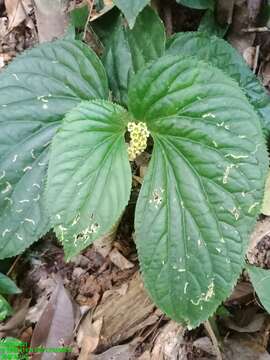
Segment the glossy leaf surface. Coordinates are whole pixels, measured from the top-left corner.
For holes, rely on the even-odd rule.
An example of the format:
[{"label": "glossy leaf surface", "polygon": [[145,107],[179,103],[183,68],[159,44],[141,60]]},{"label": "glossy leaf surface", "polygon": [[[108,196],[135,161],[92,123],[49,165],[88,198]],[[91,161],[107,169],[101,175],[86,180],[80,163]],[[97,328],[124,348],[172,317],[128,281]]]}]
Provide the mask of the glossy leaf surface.
[{"label": "glossy leaf surface", "polygon": [[119,106],[108,102],[95,100],[91,102],[84,102],[67,114],[63,124],[59,131],[53,139],[51,155],[48,173],[47,200],[51,215],[51,219],[57,234],[64,246],[66,256],[69,258],[77,254],[95,240],[108,232],[118,220],[128,202],[131,188],[131,173],[124,136],[128,117],[126,110]]},{"label": "glossy leaf surface", "polygon": [[9,65],[7,69],[0,75],[0,239],[0,258],[13,256],[21,252],[49,230],[50,226],[44,200],[44,183],[46,176],[48,160],[49,144],[65,114],[83,99],[102,98],[108,98],[108,91],[106,75],[102,65],[98,58],[87,46],[80,42],[69,40],[59,40],[51,43],[45,44],[26,52]]},{"label": "glossy leaf surface", "polygon": [[150,0],[113,0],[113,3],[122,11],[126,18],[128,22],[130,28],[134,28],[133,27],[136,21],[136,19],[139,14],[145,7],[145,6],[149,4]]},{"label": "glossy leaf surface", "polygon": [[251,103],[259,113],[261,118],[262,124],[266,133],[270,134],[270,97],[260,82],[250,69],[237,51],[227,42],[214,36],[210,36],[206,33],[194,32],[188,33],[179,33],[169,39],[168,44],[167,53],[172,55],[193,56],[217,67],[238,82],[238,83]]},{"label": "glossy leaf surface", "polygon": [[148,66],[137,74],[131,84],[129,94],[129,108],[135,118],[146,122],[154,140],[154,148],[149,168],[137,203],[135,225],[138,252],[145,283],[153,299],[160,308],[176,321],[185,322],[193,327],[208,318],[222,301],[229,295],[242,268],[249,234],[259,211],[267,167],[266,151],[258,117],[236,83],[217,69],[191,58],[187,59],[167,56]]},{"label": "glossy leaf surface", "polygon": [[156,12],[151,8],[147,6],[140,14],[133,29],[127,29],[123,22],[123,19],[119,18],[116,26],[105,49],[105,53],[103,58],[103,62],[106,69],[114,100],[124,105],[127,105],[127,95],[129,82],[134,73],[135,73],[149,62],[153,60],[157,59],[163,55],[165,51],[165,41],[166,39],[164,26]]}]

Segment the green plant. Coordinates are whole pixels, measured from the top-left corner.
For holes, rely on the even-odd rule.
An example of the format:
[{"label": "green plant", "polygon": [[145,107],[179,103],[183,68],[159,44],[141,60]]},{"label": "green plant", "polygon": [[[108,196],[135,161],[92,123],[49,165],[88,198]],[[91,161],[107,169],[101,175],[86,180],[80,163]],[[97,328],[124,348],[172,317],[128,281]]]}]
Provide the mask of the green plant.
[{"label": "green plant", "polygon": [[214,9],[215,0],[176,0],[176,2],[188,7],[198,9]]},{"label": "green plant", "polygon": [[[239,57],[223,40],[203,34],[179,34],[168,40],[166,50],[164,28],[152,9],[146,8],[140,14],[132,30],[127,28],[120,15],[105,49],[103,60],[106,70],[95,54],[82,42],[74,40],[58,40],[26,52],[12,63],[0,77],[0,203],[1,213],[0,232],[2,239],[0,246],[0,258],[17,255],[53,227],[64,248],[68,260],[110,230],[119,219],[129,201],[132,175],[129,161],[145,149],[150,134],[154,143],[150,164],[137,202],[135,221],[136,243],[145,284],[156,304],[172,318],[193,327],[208,318],[230,293],[242,269],[249,236],[259,212],[268,165],[268,160],[260,123],[260,118],[267,133],[268,127],[269,99],[259,83]],[[119,103],[110,102],[106,71],[108,76],[113,99]],[[125,134],[129,132],[130,144],[126,145]],[[142,33],[143,29],[147,31],[147,43]]]},{"label": "green plant", "polygon": [[6,317],[12,313],[12,309],[10,305],[3,295],[6,295],[19,294],[21,291],[10,278],[5,275],[1,273],[0,274],[0,321],[4,320]]}]

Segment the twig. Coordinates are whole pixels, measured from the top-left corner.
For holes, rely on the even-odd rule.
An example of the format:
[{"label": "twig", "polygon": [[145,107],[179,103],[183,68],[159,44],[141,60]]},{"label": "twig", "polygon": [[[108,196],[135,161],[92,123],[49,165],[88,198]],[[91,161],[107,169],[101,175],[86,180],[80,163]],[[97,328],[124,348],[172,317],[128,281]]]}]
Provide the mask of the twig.
[{"label": "twig", "polygon": [[204,326],[208,334],[209,335],[213,345],[217,358],[217,360],[223,360],[223,358],[220,350],[218,341],[210,323],[208,319],[205,323],[204,321]]},{"label": "twig", "polygon": [[9,276],[10,276],[17,264],[21,257],[21,255],[19,255],[19,257],[18,255],[8,271],[6,275]]},{"label": "twig", "polygon": [[[31,17],[27,12],[25,8],[24,4],[22,0],[20,0],[20,3],[23,10],[25,14],[26,18],[31,24],[33,28],[32,27],[36,41],[38,41],[38,36],[35,25]],[[32,1],[31,2],[31,3],[34,9],[34,5]]]},{"label": "twig", "polygon": [[87,1],[89,5],[88,8],[89,6],[89,12],[86,23],[84,29],[83,36],[83,40],[85,40],[86,36],[87,28],[91,18],[93,8],[94,4],[94,1],[92,0],[87,0]]},{"label": "twig", "polygon": [[262,27],[252,27],[244,29],[242,29],[242,32],[250,33],[253,32],[269,32],[270,30],[270,28],[266,26]]},{"label": "twig", "polygon": [[255,74],[257,70],[258,64],[259,55],[260,51],[260,45],[258,45],[257,47],[256,45],[256,50],[253,66],[253,73]]},{"label": "twig", "polygon": [[165,25],[167,36],[168,36],[172,35],[173,31],[172,16],[172,12],[170,4],[166,3],[164,5],[164,19]]}]

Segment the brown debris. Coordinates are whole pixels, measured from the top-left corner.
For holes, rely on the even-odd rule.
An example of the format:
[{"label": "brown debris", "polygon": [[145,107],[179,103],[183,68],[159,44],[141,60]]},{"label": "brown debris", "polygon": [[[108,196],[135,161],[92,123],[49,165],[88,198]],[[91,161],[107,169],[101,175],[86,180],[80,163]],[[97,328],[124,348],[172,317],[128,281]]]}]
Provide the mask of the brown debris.
[{"label": "brown debris", "polygon": [[175,360],[182,359],[182,360],[186,359],[185,343],[184,338],[184,334],[186,330],[184,327],[170,320],[163,328],[161,328],[155,340],[153,348],[151,352],[151,359],[162,360]]},{"label": "brown debris", "polygon": [[270,217],[267,217],[261,221],[258,221],[250,239],[249,250],[248,248],[247,256],[249,263],[265,268],[270,268]]},{"label": "brown debris", "polygon": [[53,40],[63,36],[67,28],[68,24],[68,12],[67,14],[69,0],[34,0],[35,6],[35,11],[37,23],[38,35],[39,41],[40,43]]},{"label": "brown debris", "polygon": [[[45,348],[55,348],[63,346],[67,346],[71,343],[73,336],[73,331],[75,324],[76,308],[67,291],[64,287],[62,281],[58,278],[56,287],[49,302],[35,327],[31,341],[31,347],[36,348],[42,346]],[[49,356],[53,356],[54,359],[61,360],[65,358],[65,353],[50,353]],[[45,359],[49,359],[48,355],[46,356],[41,353],[37,353],[32,356],[32,360]]]},{"label": "brown debris", "polygon": [[[109,296],[106,296],[106,291],[101,302],[94,311],[93,313],[89,313],[81,324],[82,330],[85,334],[91,331],[93,325],[92,324],[99,320],[103,319],[103,325],[98,348],[104,350],[113,345],[116,345],[131,337],[136,333],[145,327],[144,323],[151,314],[152,316],[154,309],[154,304],[150,301],[146,292],[143,286],[142,281],[138,273],[136,273],[129,282],[124,294],[121,294],[117,291],[110,292]],[[155,317],[152,321],[156,322],[159,318]],[[150,325],[148,322],[146,326]]]}]

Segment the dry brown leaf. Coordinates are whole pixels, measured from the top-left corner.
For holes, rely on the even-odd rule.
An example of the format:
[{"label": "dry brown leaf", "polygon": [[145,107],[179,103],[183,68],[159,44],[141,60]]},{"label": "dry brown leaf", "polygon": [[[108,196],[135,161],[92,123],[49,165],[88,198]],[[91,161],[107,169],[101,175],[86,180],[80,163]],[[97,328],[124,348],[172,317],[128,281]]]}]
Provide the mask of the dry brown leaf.
[{"label": "dry brown leaf", "polygon": [[35,11],[37,22],[38,35],[40,43],[48,41],[51,41],[56,38],[62,37],[64,34],[68,25],[68,6],[69,0],[34,0],[35,6]]},{"label": "dry brown leaf", "polygon": [[117,223],[109,233],[96,240],[93,245],[97,252],[101,254],[104,258],[108,256],[111,250],[113,245],[113,241],[115,240],[117,229],[118,229],[119,221]]},{"label": "dry brown leaf", "polygon": [[151,360],[151,354],[149,350],[145,351],[138,359],[139,360]]},{"label": "dry brown leaf", "polygon": [[235,303],[240,304],[244,304],[251,300],[252,300],[254,291],[252,285],[248,282],[240,281],[242,282],[238,282],[233,291],[230,297],[226,300],[226,304]]},{"label": "dry brown leaf", "polygon": [[253,69],[255,61],[256,51],[256,47],[252,46],[247,48],[246,48],[243,53],[243,57],[247,64],[251,69]]},{"label": "dry brown leaf", "polygon": [[245,50],[249,47],[253,46],[256,35],[255,33],[249,33],[243,32],[243,29],[246,29],[254,25],[254,19],[249,18],[249,11],[248,6],[246,0],[235,0],[235,5],[233,15],[233,19],[232,24],[229,30],[227,38],[230,43],[242,54],[243,54]]},{"label": "dry brown leaf", "polygon": [[40,295],[38,296],[36,304],[31,307],[28,312],[26,319],[32,323],[34,323],[38,322],[41,316],[49,302],[49,297],[53,292],[57,284],[55,279],[52,277],[48,277],[47,273],[43,273],[42,272],[41,277],[37,283],[37,288],[39,289],[39,293]]},{"label": "dry brown leaf", "polygon": [[[64,287],[61,280],[59,279],[55,290],[50,300],[34,330],[31,343],[31,347],[34,348],[41,346],[45,348],[55,348],[63,346],[68,346],[72,340],[75,323],[75,307],[67,291]],[[43,353],[38,353],[33,355],[32,360],[52,360],[50,359],[60,360],[64,359],[66,353],[50,353],[45,352]]]},{"label": "dry brown leaf", "polygon": [[[114,291],[110,292],[110,295],[104,296],[101,302],[94,311],[93,314],[89,313],[82,322],[81,326],[91,328],[93,322],[102,319],[103,323],[98,351],[105,351],[109,346],[116,345],[131,337],[137,332],[142,330],[147,326],[149,326],[147,319],[153,315],[155,305],[150,300],[144,288],[140,275],[137,272],[128,283],[128,288],[124,294]],[[158,316],[150,321],[158,321]]]},{"label": "dry brown leaf", "polygon": [[270,360],[270,356],[268,352],[262,347],[261,347],[255,342],[250,339],[248,339],[242,338],[244,339],[231,340],[227,340],[224,344],[224,348],[225,356],[224,360]]},{"label": "dry brown leaf", "polygon": [[5,5],[7,13],[8,19],[8,29],[9,31],[16,27],[27,18],[28,14],[29,14],[33,7],[32,2],[31,0],[5,0]]},{"label": "dry brown leaf", "polygon": [[172,321],[168,322],[160,331],[155,341],[151,355],[151,359],[160,360],[187,360],[187,353],[183,345],[185,344],[184,338],[184,334],[186,329],[182,326]]},{"label": "dry brown leaf", "polygon": [[134,360],[136,359],[135,354],[136,347],[138,342],[139,341],[135,339],[132,343],[123,345],[116,346],[111,348],[105,352],[101,354],[97,355],[93,355],[87,359],[90,360]]},{"label": "dry brown leaf", "polygon": [[216,354],[212,343],[209,337],[205,336],[205,337],[200,338],[194,341],[192,346],[200,350],[213,356]]},{"label": "dry brown leaf", "polygon": [[229,318],[224,319],[224,322],[227,327],[232,330],[234,330],[241,333],[252,333],[260,331],[263,327],[265,321],[267,317],[267,314],[266,314],[260,313],[262,314],[255,314],[252,320],[245,326],[239,326],[239,325],[235,323],[233,319]]},{"label": "dry brown leaf", "polygon": [[270,235],[270,217],[268,217],[261,221],[258,221],[254,230],[252,234],[251,234],[249,246],[247,254],[248,261],[253,265],[256,261],[256,253],[255,249],[256,247],[259,243],[265,236]]},{"label": "dry brown leaf", "polygon": [[81,351],[78,360],[87,360],[90,358],[90,354],[92,354],[97,348],[99,343],[101,330],[102,329],[103,321],[102,319],[99,319],[93,323],[90,327],[82,326],[80,327],[77,339],[78,339],[78,343],[80,348],[81,346]]},{"label": "dry brown leaf", "polygon": [[115,248],[110,252],[109,257],[112,263],[122,270],[130,269],[134,267],[134,264],[132,263],[128,260]]}]

